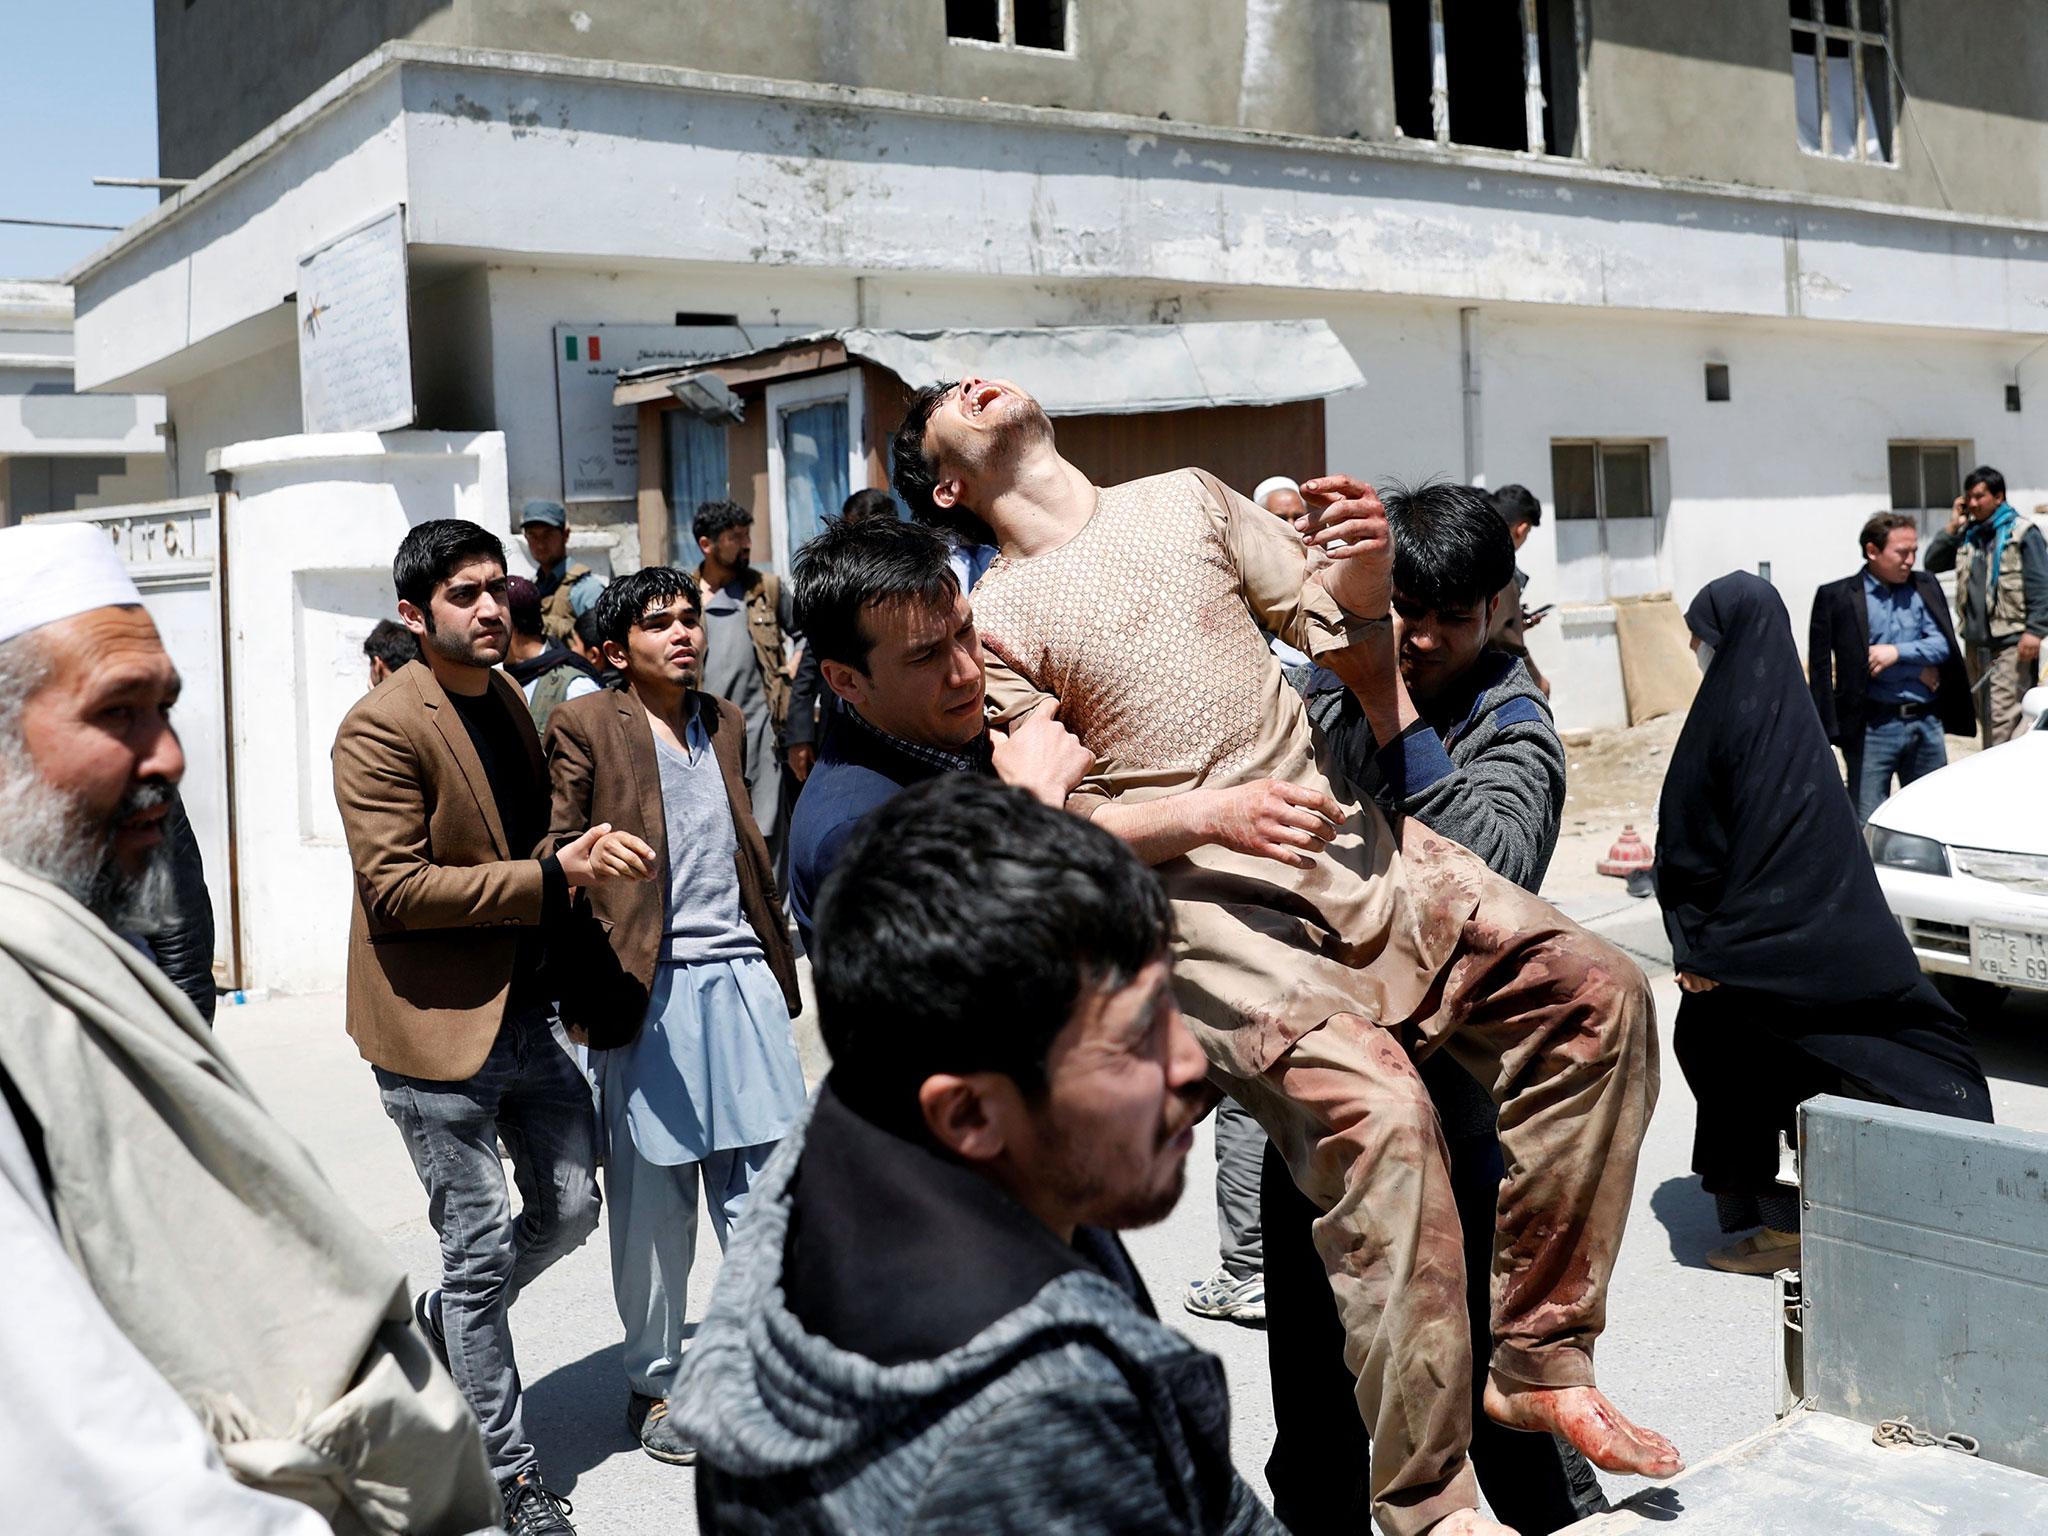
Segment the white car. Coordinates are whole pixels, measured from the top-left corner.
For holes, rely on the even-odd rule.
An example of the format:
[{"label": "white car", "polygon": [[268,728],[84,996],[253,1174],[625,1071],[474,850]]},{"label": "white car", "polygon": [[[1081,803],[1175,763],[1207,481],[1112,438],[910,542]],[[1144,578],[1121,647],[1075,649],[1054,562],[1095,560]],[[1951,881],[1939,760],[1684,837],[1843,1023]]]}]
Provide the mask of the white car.
[{"label": "white car", "polygon": [[2030,690],[2022,707],[2029,727],[2009,742],[1959,761],[1899,790],[1872,814],[1865,833],[1887,903],[1902,924],[1923,972],[1953,979],[1959,1000],[1992,1007],[2012,988],[2048,992],[2048,686]]}]

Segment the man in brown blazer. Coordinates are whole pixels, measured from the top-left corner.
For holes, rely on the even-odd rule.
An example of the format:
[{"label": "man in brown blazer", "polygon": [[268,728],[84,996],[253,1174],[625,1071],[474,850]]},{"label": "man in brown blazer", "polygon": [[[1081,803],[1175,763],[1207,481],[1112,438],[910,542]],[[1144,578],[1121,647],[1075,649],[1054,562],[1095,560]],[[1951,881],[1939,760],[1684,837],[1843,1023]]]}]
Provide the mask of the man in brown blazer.
[{"label": "man in brown blazer", "polygon": [[[597,825],[548,849],[548,779],[521,691],[496,669],[509,643],[503,546],[479,525],[445,518],[412,528],[393,562],[400,616],[421,642],[421,659],[401,667],[350,710],[333,745],[335,787],[356,877],[347,984],[347,1023],[425,1185],[442,1248],[443,1286],[415,1299],[415,1316],[478,1417],[512,1531],[524,1536],[570,1533],[565,1504],[541,1484],[537,1454],[525,1435],[507,1311],[524,1286],[590,1235],[598,1219],[593,1108],[587,1081],[553,1035],[544,948],[570,914],[570,890],[620,877],[620,860],[648,853],[635,837]],[[508,1148],[523,1204],[515,1220],[498,1148]]]},{"label": "man in brown blazer", "polygon": [[705,635],[698,585],[681,571],[657,566],[617,579],[602,593],[595,611],[606,660],[626,675],[628,689],[571,700],[556,709],[547,733],[555,841],[564,844],[595,823],[638,838],[600,846],[600,863],[626,880],[592,890],[587,903],[609,938],[606,954],[579,952],[574,991],[598,1059],[607,1143],[607,1187],[615,1296],[624,1325],[629,1425],[650,1457],[687,1465],[697,1456],[669,1416],[669,1397],[681,1367],[688,1277],[694,1256],[700,1184],[721,1246],[771,1152],[805,1106],[805,1087],[791,1034],[790,1015],[801,1007],[788,930],[774,896],[773,867],[742,776],[746,723],[738,707],[699,690]]}]

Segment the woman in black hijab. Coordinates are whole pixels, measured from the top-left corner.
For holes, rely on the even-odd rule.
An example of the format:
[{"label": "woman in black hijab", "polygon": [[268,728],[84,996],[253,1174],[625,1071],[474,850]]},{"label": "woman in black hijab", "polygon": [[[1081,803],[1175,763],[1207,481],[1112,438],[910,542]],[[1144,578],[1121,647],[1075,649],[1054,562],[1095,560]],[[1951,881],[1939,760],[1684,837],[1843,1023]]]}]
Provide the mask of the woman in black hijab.
[{"label": "woman in black hijab", "polygon": [[1759,1231],[1709,1256],[1716,1268],[1763,1274],[1798,1263],[1798,1196],[1778,1184],[1778,1134],[1796,1135],[1796,1105],[1818,1093],[1831,1093],[1989,1122],[1989,1090],[1958,1015],[1922,975],[1898,923],[1886,905],[1802,673],[1784,604],[1770,583],[1738,571],[1708,584],[1685,614],[1706,675],[1673,753],[1660,800],[1656,884],[1684,995],[1675,1024],[1675,1054],[1699,1104],[1693,1167],[1716,1200],[1724,1232]]}]

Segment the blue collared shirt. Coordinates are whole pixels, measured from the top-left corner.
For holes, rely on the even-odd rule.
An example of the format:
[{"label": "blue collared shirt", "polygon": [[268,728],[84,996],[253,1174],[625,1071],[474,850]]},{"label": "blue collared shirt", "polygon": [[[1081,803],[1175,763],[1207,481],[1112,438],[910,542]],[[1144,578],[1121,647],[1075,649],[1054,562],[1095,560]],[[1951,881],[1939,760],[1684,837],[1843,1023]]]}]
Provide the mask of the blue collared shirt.
[{"label": "blue collared shirt", "polygon": [[1895,587],[1882,582],[1866,569],[1864,582],[1870,645],[1888,644],[1897,647],[1899,659],[1870,680],[1867,697],[1874,704],[1931,703],[1936,693],[1919,678],[1922,667],[1939,666],[1950,658],[1950,647],[1912,580]]}]

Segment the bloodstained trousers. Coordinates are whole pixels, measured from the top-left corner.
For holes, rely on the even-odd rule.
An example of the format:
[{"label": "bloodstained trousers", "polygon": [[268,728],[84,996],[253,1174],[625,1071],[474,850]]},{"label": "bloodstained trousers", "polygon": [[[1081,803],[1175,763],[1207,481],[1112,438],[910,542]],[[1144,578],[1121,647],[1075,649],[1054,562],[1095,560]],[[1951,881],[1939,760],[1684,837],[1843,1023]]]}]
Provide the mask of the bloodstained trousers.
[{"label": "bloodstained trousers", "polygon": [[1414,1062],[1442,1048],[1474,1075],[1500,1106],[1499,1135],[1507,1172],[1500,1188],[1493,1255],[1491,1373],[1502,1386],[1568,1387],[1593,1384],[1592,1347],[1604,1325],[1606,1290],[1628,1212],[1640,1145],[1657,1095],[1658,1067],[1650,993],[1639,969],[1623,954],[1508,882],[1490,879],[1422,1013],[1390,1025],[1343,1013],[1306,1032],[1256,1079],[1232,1075],[1227,1034],[1194,1025],[1228,1090],[1261,1121],[1303,1193],[1323,1212],[1313,1231],[1344,1328],[1344,1357],[1373,1446],[1370,1489],[1374,1519],[1389,1536],[1414,1536],[1455,1510],[1478,1507],[1477,1486],[1469,1462],[1472,1362],[1463,1248],[1442,1130]]}]

